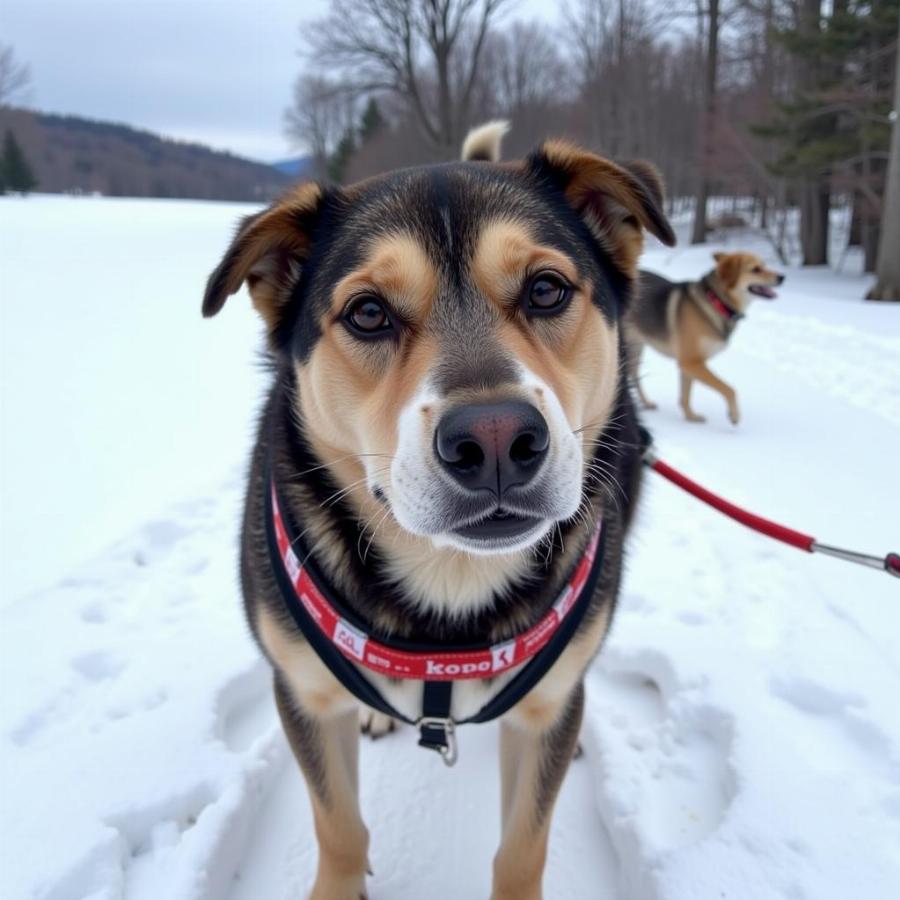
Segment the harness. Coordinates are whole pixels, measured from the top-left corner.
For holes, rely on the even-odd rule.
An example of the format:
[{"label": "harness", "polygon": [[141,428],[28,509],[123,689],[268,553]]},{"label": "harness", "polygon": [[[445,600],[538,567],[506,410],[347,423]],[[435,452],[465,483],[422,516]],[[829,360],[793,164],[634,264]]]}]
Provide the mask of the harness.
[{"label": "harness", "polygon": [[[527,631],[495,644],[455,646],[419,643],[393,638],[376,638],[341,602],[305,546],[285,505],[280,501],[277,485],[270,471],[265,508],[267,546],[274,576],[283,600],[296,625],[328,669],[351,694],[371,708],[412,725],[419,730],[419,745],[439,752],[448,767],[457,761],[456,725],[487,722],[506,713],[546,674],[570,641],[585,616],[603,565],[606,532],[601,521],[561,592],[545,615]],[[451,716],[453,682],[462,680],[495,678],[521,665],[520,669],[476,714],[457,722]],[[413,720],[394,708],[361,669],[394,679],[423,681],[421,715]]]}]

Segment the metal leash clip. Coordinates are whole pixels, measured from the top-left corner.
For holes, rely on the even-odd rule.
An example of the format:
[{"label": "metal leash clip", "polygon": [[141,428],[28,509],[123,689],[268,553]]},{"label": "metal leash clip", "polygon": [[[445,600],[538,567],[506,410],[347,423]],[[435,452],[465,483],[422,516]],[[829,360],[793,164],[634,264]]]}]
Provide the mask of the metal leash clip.
[{"label": "metal leash clip", "polygon": [[[450,717],[429,717],[425,716],[417,720],[415,724],[420,733],[420,744],[438,750],[446,766],[450,767],[454,765],[458,758],[458,750],[455,723]],[[443,741],[436,742],[428,738],[425,732],[426,729],[432,729],[443,733]]]}]

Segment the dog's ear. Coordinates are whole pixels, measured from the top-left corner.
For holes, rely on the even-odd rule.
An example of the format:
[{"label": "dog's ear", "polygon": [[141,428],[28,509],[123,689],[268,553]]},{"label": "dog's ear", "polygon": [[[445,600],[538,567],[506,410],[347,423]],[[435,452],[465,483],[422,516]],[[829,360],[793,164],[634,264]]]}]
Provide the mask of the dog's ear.
[{"label": "dog's ear", "polygon": [[724,259],[728,255],[722,252],[714,252],[712,255],[714,260],[718,263]]},{"label": "dog's ear", "polygon": [[719,253],[715,255],[717,265],[716,267],[718,276],[724,285],[729,289],[735,287],[739,281],[742,270],[743,260],[740,254],[731,254]]},{"label": "dog's ear", "polygon": [[253,303],[266,322],[271,334],[277,327],[283,306],[289,295],[289,291],[309,253],[311,237],[323,203],[323,191],[317,184],[307,183],[299,186],[266,210],[243,219],[231,244],[221,261],[208,280],[202,306],[203,315],[210,318],[221,310],[229,296],[237,292],[246,280]]},{"label": "dog's ear", "polygon": [[663,211],[664,197],[662,182],[657,170],[650,163],[639,161],[617,164],[564,141],[546,141],[526,162],[534,174],[549,178],[563,190],[567,200],[583,218],[597,240],[619,266],[631,276],[636,275],[638,258],[643,246],[642,229],[646,229],[666,245],[673,246],[676,242],[675,234]]}]

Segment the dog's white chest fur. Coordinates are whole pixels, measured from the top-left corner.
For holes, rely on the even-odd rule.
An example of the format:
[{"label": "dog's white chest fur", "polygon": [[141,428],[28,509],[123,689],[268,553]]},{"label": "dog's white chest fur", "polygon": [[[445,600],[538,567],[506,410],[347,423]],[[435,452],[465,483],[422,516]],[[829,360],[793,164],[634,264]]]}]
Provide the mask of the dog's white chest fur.
[{"label": "dog's white chest fur", "polygon": [[700,340],[700,346],[702,351],[707,359],[719,353],[725,348],[726,344],[723,340],[713,337],[702,337]]}]

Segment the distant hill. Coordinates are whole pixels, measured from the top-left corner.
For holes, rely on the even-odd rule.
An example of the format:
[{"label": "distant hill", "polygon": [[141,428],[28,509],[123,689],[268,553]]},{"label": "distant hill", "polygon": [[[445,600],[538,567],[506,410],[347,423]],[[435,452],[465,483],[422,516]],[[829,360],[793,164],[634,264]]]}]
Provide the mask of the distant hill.
[{"label": "distant hill", "polygon": [[267,200],[280,193],[297,179],[273,167],[196,144],[173,140],[123,125],[68,116],[38,113],[8,107],[0,109],[0,140],[8,127],[13,131],[37,177],[39,192],[98,193],[111,196],[138,196],[246,201]]},{"label": "distant hill", "polygon": [[280,172],[294,179],[308,178],[313,177],[314,164],[314,158],[309,156],[283,160],[272,163],[272,167],[276,169]]}]

